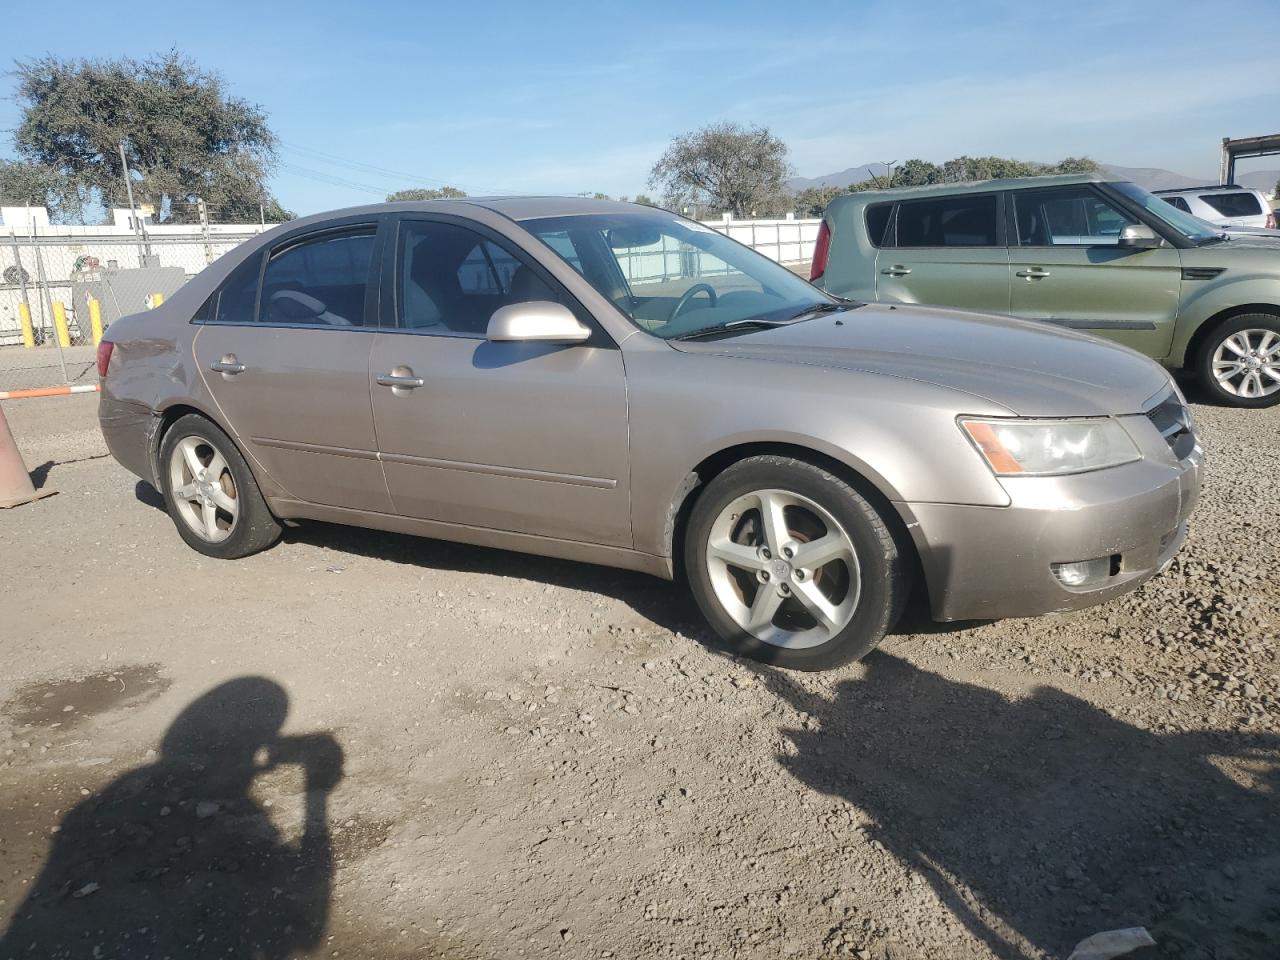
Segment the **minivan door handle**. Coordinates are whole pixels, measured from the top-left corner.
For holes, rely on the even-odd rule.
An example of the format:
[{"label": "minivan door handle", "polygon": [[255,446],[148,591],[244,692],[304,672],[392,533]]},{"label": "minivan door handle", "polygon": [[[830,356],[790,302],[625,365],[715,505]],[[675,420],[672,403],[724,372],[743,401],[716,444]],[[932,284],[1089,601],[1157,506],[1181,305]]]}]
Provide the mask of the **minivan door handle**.
[{"label": "minivan door handle", "polygon": [[881,273],[888,276],[899,277],[907,275],[911,273],[911,268],[900,265],[893,265],[882,270]]},{"label": "minivan door handle", "polygon": [[221,373],[228,376],[239,374],[246,370],[246,366],[242,363],[240,363],[234,354],[226,354],[220,360],[213,363],[210,366],[211,371]]},{"label": "minivan door handle", "polygon": [[1050,271],[1040,267],[1032,267],[1025,270],[1021,270],[1016,272],[1017,277],[1029,280],[1038,279],[1042,279],[1051,276]]}]

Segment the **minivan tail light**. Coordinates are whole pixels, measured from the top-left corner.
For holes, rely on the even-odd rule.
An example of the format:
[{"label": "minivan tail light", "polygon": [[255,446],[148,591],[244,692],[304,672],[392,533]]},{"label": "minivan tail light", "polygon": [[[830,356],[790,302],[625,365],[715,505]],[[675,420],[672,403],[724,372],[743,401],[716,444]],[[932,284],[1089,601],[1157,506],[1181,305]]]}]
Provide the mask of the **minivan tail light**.
[{"label": "minivan tail light", "polygon": [[100,379],[105,379],[112,354],[114,345],[112,341],[104,340],[98,344],[97,351],[97,367]]},{"label": "minivan tail light", "polygon": [[829,255],[831,238],[831,231],[825,218],[820,225],[815,244],[809,280],[815,281],[823,276],[827,267]]},{"label": "minivan tail light", "polygon": [[1277,229],[1277,219],[1275,211],[1273,211],[1267,215],[1265,223],[1265,229]]}]

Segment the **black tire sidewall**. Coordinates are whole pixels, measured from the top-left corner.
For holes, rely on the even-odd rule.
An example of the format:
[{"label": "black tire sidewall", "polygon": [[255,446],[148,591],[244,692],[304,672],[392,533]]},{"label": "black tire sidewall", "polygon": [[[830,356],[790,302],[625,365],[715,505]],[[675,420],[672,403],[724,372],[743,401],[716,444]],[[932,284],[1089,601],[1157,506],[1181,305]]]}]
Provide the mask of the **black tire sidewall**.
[{"label": "black tire sidewall", "polygon": [[1230,394],[1221,388],[1213,374],[1212,365],[1214,353],[1226,338],[1245,329],[1268,329],[1280,336],[1280,315],[1259,312],[1239,315],[1223,322],[1205,339],[1196,358],[1196,373],[1201,386],[1209,397],[1218,404],[1245,408],[1265,408],[1280,404],[1280,389],[1268,396],[1257,398],[1246,398]]},{"label": "black tire sidewall", "polygon": [[[160,446],[158,473],[167,510],[179,534],[188,545],[204,555],[219,559],[237,559],[263,550],[279,538],[281,527],[267,506],[247,463],[234,443],[220,428],[202,416],[190,413],[175,421],[165,433]],[[240,511],[235,528],[226,539],[215,543],[201,538],[181,519],[170,483],[169,463],[175,448],[182,440],[192,436],[200,438],[218,451],[224,458],[235,482]]]},{"label": "black tire sidewall", "polygon": [[[785,457],[764,456],[742,461],[717,476],[700,495],[693,508],[684,537],[684,567],[694,599],[724,646],[734,653],[777,666],[803,670],[825,669],[859,659],[874,649],[902,612],[906,591],[904,568],[896,542],[884,519],[862,495],[844,480],[813,464]],[[782,489],[812,500],[831,513],[854,543],[861,572],[861,594],[851,622],[837,635],[821,645],[803,649],[789,649],[767,644],[745,633],[723,609],[712,587],[704,548],[715,519],[731,501],[749,492],[764,489]]]}]

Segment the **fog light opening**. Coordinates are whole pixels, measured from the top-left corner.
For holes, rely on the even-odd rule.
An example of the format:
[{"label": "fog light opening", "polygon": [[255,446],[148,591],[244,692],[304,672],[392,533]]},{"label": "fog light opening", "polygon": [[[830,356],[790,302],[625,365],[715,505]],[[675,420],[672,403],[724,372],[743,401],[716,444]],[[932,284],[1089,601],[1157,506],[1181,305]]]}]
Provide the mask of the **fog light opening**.
[{"label": "fog light opening", "polygon": [[1075,588],[1091,586],[1107,579],[1119,570],[1119,554],[1088,560],[1051,564],[1052,571],[1057,579],[1065,586]]}]

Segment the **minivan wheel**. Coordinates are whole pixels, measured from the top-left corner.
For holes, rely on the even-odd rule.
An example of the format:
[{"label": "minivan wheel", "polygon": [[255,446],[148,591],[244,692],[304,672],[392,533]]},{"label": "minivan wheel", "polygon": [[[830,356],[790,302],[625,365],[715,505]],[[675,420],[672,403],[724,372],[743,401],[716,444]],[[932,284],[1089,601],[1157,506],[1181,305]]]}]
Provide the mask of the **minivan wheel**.
[{"label": "minivan wheel", "polygon": [[164,435],[160,451],[160,477],[167,509],[181,537],[194,549],[210,557],[229,559],[244,557],[267,548],[279,538],[282,527],[269,510],[245,461],[233,443],[218,427],[199,415],[189,414],[176,421]]},{"label": "minivan wheel", "polygon": [[735,653],[788,668],[820,670],[859,659],[872,650],[901,615],[908,587],[905,565],[885,520],[857,490],[840,478],[808,462],[777,456],[758,456],[737,463],[715,477],[694,503],[684,541],[684,559],[691,590],[706,619],[728,648]]},{"label": "minivan wheel", "polygon": [[1280,315],[1254,313],[1234,317],[1217,327],[1204,342],[1197,358],[1197,373],[1202,384],[1215,400],[1228,405],[1256,408],[1267,407],[1280,403]]}]

